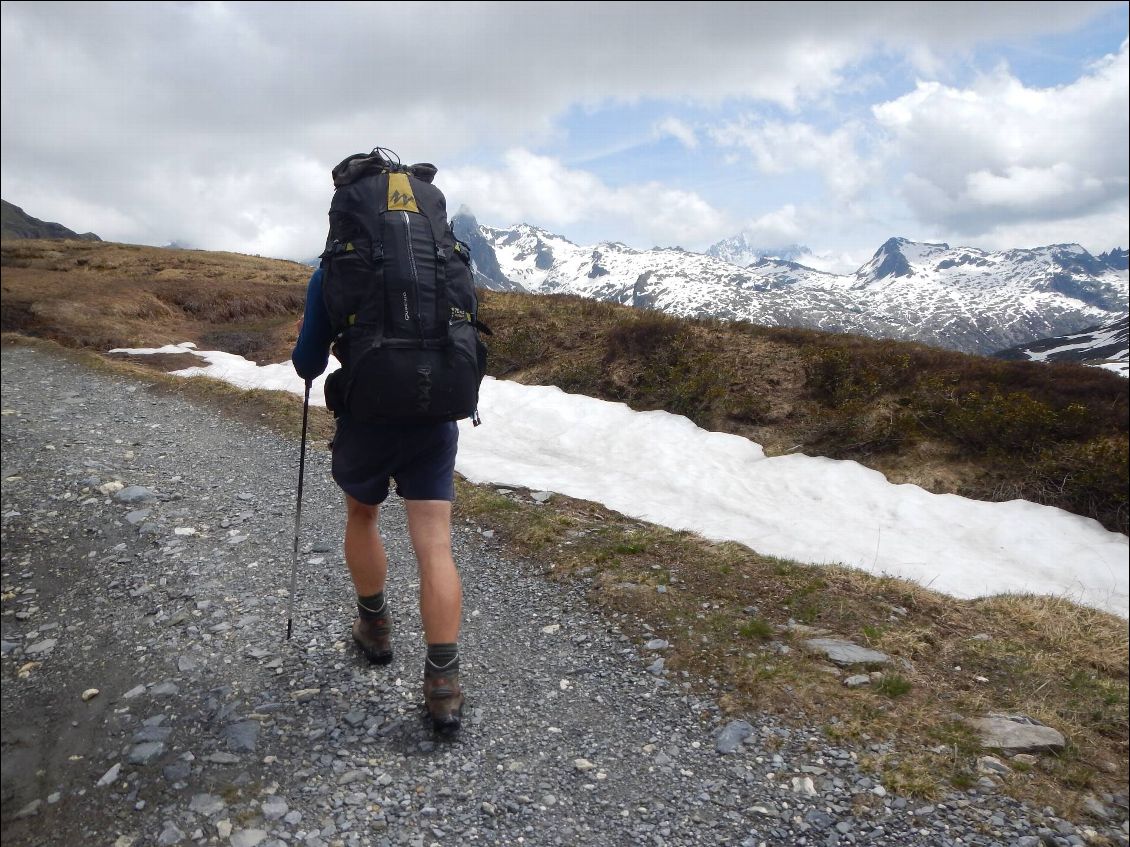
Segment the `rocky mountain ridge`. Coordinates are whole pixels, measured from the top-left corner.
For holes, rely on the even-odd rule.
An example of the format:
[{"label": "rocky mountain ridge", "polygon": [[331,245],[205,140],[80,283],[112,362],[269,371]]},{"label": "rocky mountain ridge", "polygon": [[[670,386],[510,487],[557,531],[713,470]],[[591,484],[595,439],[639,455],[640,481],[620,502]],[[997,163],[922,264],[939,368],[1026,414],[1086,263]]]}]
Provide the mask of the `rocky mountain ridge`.
[{"label": "rocky mountain ridge", "polygon": [[27,214],[23,209],[5,200],[0,200],[2,207],[2,237],[6,239],[12,238],[29,239],[72,239],[92,241],[101,241],[100,237],[91,232],[79,234],[58,223],[43,221]]},{"label": "rocky mountain ridge", "polygon": [[[891,238],[853,275],[825,273],[785,259],[763,257],[743,267],[712,256],[673,248],[636,249],[612,241],[584,247],[526,223],[504,229],[481,226],[471,252],[490,289],[516,285],[534,293],[567,293],[662,311],[679,316],[747,320],[762,325],[793,326],[915,341],[971,353],[987,354],[1037,339],[1076,332],[1123,317],[1130,301],[1124,250],[1096,257],[1075,243],[995,252]],[[457,230],[474,236],[470,220],[456,216]]]}]

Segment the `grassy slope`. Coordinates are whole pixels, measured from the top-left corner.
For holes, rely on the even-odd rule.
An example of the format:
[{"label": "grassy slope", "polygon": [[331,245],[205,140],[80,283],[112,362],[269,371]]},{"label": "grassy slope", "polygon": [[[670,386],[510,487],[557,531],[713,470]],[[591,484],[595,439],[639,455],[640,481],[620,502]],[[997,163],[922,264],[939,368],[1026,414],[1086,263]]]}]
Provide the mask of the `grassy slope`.
[{"label": "grassy slope", "polygon": [[[1127,635],[1125,621],[1058,601],[1023,597],[961,602],[912,585],[844,569],[808,567],[647,525],[588,503],[555,496],[550,506],[460,483],[459,518],[497,528],[500,539],[554,579],[588,582],[592,601],[621,616],[628,631],[660,634],[674,644],[669,667],[699,673],[732,711],[769,710],[859,743],[890,740],[890,749],[868,755],[889,786],[926,795],[973,781],[977,743],[953,716],[991,710],[1024,712],[1062,730],[1072,740],[1066,754],[1017,768],[1006,789],[1072,813],[1086,792],[1125,790],[1127,778]],[[998,363],[906,345],[795,331],[681,322],[572,298],[537,298],[487,293],[482,314],[497,332],[492,345],[494,373],[691,415],[705,425],[751,435],[779,453],[799,444],[807,451],[846,455],[937,490],[959,490],[992,473],[996,463],[1022,463],[1033,456],[1029,444],[1004,438],[988,450],[950,434],[970,407],[985,414],[985,403],[960,403],[967,396],[1014,398],[994,430],[1009,436],[1048,419],[1015,412],[1022,395],[1066,418],[1072,405],[1094,403],[1098,422],[1083,430],[1062,428],[1039,448],[1108,439],[1120,446],[1125,475],[1125,383],[1102,372]],[[289,351],[309,269],[292,263],[234,255],[79,242],[7,242],[3,243],[3,328],[93,350],[191,340],[265,361],[283,360]],[[788,620],[836,632],[886,651],[910,663],[873,688],[850,691],[801,650],[782,653],[779,644],[798,644]],[[183,391],[232,415],[297,433],[301,403],[276,392],[243,392],[206,380],[177,381],[137,364],[113,363],[90,353],[74,353],[98,367],[124,370],[160,391]],[[868,435],[911,413],[905,436],[874,445]],[[328,435],[333,422],[315,409],[315,439]],[[930,394],[939,381],[950,391]]]}]

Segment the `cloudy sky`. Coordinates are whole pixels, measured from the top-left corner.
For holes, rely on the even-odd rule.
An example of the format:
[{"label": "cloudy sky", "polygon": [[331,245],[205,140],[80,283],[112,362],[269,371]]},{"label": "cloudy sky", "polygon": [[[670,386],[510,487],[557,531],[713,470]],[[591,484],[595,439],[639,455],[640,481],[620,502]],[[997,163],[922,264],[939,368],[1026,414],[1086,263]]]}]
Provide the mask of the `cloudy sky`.
[{"label": "cloudy sky", "polygon": [[1128,244],[1128,5],[1123,2],[1001,3],[112,3],[4,3],[2,7],[2,196],[34,216],[117,241],[162,245],[174,240],[205,248],[305,259],[322,251],[332,187],[328,171],[343,157],[381,144],[408,161],[434,161],[452,211],[465,204],[487,225],[531,222],[583,244],[615,239],[639,248],[676,244],[695,251],[742,230],[759,246],[807,245],[818,267],[852,270],[892,235],[996,249],[1075,241],[1096,252]]}]

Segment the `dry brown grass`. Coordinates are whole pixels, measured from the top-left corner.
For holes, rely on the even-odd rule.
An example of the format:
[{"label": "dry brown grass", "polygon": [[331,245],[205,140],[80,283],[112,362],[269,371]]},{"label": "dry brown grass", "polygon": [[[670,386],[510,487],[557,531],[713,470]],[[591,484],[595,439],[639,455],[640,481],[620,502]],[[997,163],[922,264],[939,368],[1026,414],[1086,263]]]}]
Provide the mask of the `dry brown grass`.
[{"label": "dry brown grass", "polygon": [[296,263],[228,253],[176,250],[99,242],[26,240],[8,240],[2,244],[2,302],[0,320],[3,330],[50,339],[68,347],[105,351],[115,347],[156,346],[190,340],[203,347],[210,344],[261,362],[285,360],[294,341],[294,321],[301,312],[310,268]]}]

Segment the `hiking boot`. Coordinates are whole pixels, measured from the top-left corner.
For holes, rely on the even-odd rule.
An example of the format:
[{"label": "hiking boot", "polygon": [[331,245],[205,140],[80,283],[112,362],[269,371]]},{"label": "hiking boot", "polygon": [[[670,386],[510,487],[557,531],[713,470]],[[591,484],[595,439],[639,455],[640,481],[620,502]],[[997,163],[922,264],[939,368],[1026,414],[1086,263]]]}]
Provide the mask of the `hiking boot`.
[{"label": "hiking boot", "polygon": [[424,694],[426,709],[434,730],[442,735],[454,735],[460,731],[464,696],[460,685],[458,670],[440,675],[424,675]]},{"label": "hiking boot", "polygon": [[393,658],[390,635],[391,631],[390,620],[386,617],[369,620],[359,618],[354,620],[352,627],[352,637],[366,657],[373,663],[383,665],[388,664]]}]

